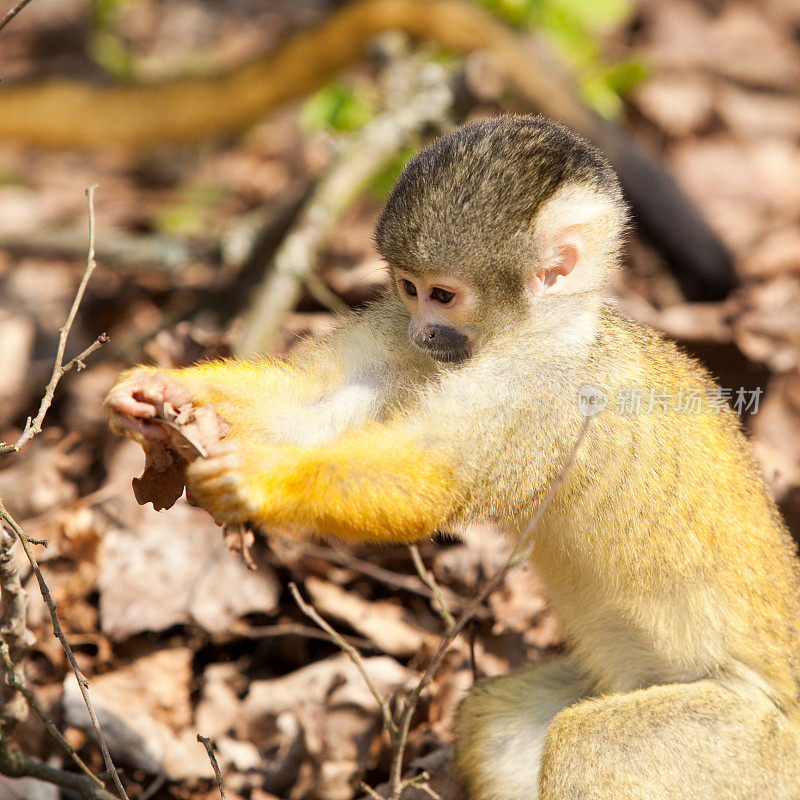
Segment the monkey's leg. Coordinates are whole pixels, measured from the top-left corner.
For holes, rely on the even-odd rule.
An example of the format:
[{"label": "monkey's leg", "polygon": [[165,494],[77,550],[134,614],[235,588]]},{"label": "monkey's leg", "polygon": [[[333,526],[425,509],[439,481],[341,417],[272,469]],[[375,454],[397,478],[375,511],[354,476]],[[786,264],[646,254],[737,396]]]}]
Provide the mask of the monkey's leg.
[{"label": "monkey's leg", "polygon": [[644,690],[583,701],[557,714],[547,733],[541,765],[540,800],[760,800],[798,800],[800,796],[800,730],[794,708],[789,717],[760,690],[743,682],[726,684],[708,679],[693,683],[656,686]]},{"label": "monkey's leg", "polygon": [[471,800],[535,800],[537,794],[539,767],[546,730],[555,714],[590,693],[590,683],[580,671],[575,661],[569,658],[557,658],[529,666],[509,675],[489,679],[478,683],[460,705],[455,724],[458,768],[468,781]]}]

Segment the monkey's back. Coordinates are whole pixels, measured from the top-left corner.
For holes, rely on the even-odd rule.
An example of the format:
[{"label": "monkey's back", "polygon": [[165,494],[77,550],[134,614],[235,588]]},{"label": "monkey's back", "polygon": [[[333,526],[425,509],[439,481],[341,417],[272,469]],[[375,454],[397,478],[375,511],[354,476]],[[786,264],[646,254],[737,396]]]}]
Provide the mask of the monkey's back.
[{"label": "monkey's back", "polygon": [[[613,691],[672,680],[692,680],[711,674],[756,675],[768,691],[783,698],[795,698],[800,684],[800,582],[795,548],[760,475],[736,415],[727,408],[715,413],[705,407],[707,394],[716,387],[706,370],[674,345],[648,328],[605,310],[583,380],[605,391],[609,408],[596,417],[571,475],[547,514],[534,553],[575,648],[601,685]],[[704,406],[700,413],[676,409],[678,397],[686,398],[691,390],[700,391]],[[650,394],[670,398],[668,410],[650,406]],[[619,631],[619,637],[607,637],[607,630]],[[638,391],[643,404],[634,408]]]}]

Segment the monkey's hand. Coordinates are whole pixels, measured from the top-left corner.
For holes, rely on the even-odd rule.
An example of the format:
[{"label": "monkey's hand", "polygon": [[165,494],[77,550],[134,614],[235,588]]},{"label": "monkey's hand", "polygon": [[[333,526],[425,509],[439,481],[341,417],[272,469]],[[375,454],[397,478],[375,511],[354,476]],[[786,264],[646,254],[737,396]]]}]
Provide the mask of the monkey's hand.
[{"label": "monkey's hand", "polygon": [[187,387],[164,371],[145,368],[138,368],[125,373],[105,398],[105,406],[109,414],[109,423],[112,430],[119,435],[134,439],[143,444],[166,444],[169,438],[167,430],[157,421],[166,419],[168,406],[176,410],[192,403],[192,397]]},{"label": "monkey's hand", "polygon": [[199,457],[205,456],[209,448],[213,448],[229,431],[230,427],[210,404],[201,405],[193,398],[189,387],[167,373],[152,369],[140,368],[126,374],[110,393],[106,401],[112,431],[141,443],[146,455],[144,474],[133,481],[134,494],[141,505],[151,501],[157,510],[171,507],[183,491],[186,479],[186,465]]},{"label": "monkey's hand", "polygon": [[195,460],[187,469],[187,494],[193,503],[205,509],[221,527],[259,520],[264,514],[271,482],[270,477],[279,468],[282,461],[280,447],[260,445],[249,441],[230,439],[210,447],[206,458]]}]

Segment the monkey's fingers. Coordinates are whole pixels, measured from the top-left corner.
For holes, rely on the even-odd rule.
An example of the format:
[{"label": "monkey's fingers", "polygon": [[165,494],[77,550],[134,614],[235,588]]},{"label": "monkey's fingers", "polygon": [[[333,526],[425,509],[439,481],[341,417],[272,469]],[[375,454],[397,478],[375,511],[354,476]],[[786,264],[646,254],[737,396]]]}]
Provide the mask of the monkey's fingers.
[{"label": "monkey's fingers", "polygon": [[107,398],[106,405],[108,409],[121,415],[125,415],[131,418],[147,419],[156,417],[156,407],[154,403],[140,397],[135,394],[124,390],[124,386],[120,391],[116,391]]},{"label": "monkey's fingers", "polygon": [[109,425],[112,431],[117,435],[135,439],[140,442],[145,441],[155,444],[159,443],[166,444],[169,439],[168,433],[161,424],[154,420],[150,421],[133,416],[110,409],[109,418]]},{"label": "monkey's fingers", "polygon": [[146,369],[138,369],[127,375],[111,391],[106,400],[106,405],[109,409],[134,418],[151,419],[159,416],[159,411],[166,403],[177,409],[192,402],[192,397],[187,388],[163,371]]},{"label": "monkey's fingers", "polygon": [[214,453],[207,458],[199,459],[192,463],[187,470],[187,485],[193,501],[210,513],[217,523],[221,525],[233,524],[243,522],[247,517],[246,501],[242,490],[243,482],[241,475],[243,460],[238,443],[232,441],[223,443],[214,448]]},{"label": "monkey's fingers", "polygon": [[221,474],[230,474],[242,468],[244,461],[241,444],[237,439],[219,441],[207,447],[207,457],[195,461],[192,466],[192,474],[196,476],[198,480],[205,480]]},{"label": "monkey's fingers", "polygon": [[217,525],[222,526],[239,524],[245,522],[248,516],[242,507],[241,498],[237,492],[212,489],[207,492],[202,487],[194,486],[190,489],[192,496],[193,504],[203,509],[212,516]]}]

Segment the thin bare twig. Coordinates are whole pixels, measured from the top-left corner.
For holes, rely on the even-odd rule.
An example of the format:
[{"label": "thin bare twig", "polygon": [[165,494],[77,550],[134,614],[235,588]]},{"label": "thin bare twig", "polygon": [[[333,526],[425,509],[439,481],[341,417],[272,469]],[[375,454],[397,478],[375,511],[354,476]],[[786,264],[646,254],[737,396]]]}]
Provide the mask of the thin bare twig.
[{"label": "thin bare twig", "polygon": [[386,798],[365,782],[361,781],[359,785],[362,790],[373,800],[386,800]]},{"label": "thin bare twig", "polygon": [[63,361],[67,340],[85,292],[89,280],[96,266],[95,255],[95,232],[94,191],[97,187],[97,183],[86,189],[88,204],[89,226],[89,240],[86,266],[66,321],[60,330],[57,351],[52,373],[35,418],[29,418],[21,435],[14,445],[0,444],[0,455],[18,451],[29,441],[41,432],[44,419],[52,403],[56,387],[65,373],[76,367],[80,370],[84,367],[84,359],[90,355],[110,339],[104,332],[91,345],[65,365]]},{"label": "thin bare twig", "polygon": [[4,666],[6,681],[9,687],[23,695],[30,707],[43,723],[50,734],[65,750],[84,774],[99,787],[104,787],[103,782],[94,774],[80,757],[75,749],[58,729],[46,713],[29,687],[20,681],[17,676],[15,666],[11,659],[8,644],[0,637],[0,660]]},{"label": "thin bare twig", "polygon": [[345,652],[360,672],[368,688],[380,707],[385,727],[393,738],[397,730],[397,726],[393,718],[389,701],[377,688],[368,673],[362,657],[358,650],[348,642],[308,603],[303,599],[295,582],[290,582],[289,587],[294,599],[301,611],[318,625],[343,652]]},{"label": "thin bare twig", "polygon": [[434,601],[432,604],[444,623],[445,629],[448,632],[455,624],[455,619],[450,611],[445,599],[441,588],[434,576],[425,566],[422,560],[418,547],[410,544],[409,549],[415,569],[423,583],[431,590]]},{"label": "thin bare twig", "polygon": [[214,750],[214,743],[210,738],[205,737],[198,733],[196,738],[198,742],[204,746],[212,766],[222,800],[227,800],[220,768]]},{"label": "thin bare twig", "polygon": [[32,0],[21,0],[7,12],[0,21],[0,31],[10,23],[12,19],[16,17]]},{"label": "thin bare twig", "polygon": [[419,789],[430,796],[434,800],[443,800],[442,796],[431,787],[429,783],[430,776],[426,773],[422,773],[419,777],[424,778],[415,784]]},{"label": "thin bare twig", "polygon": [[50,613],[54,634],[59,640],[74,674],[83,698],[102,753],[107,770],[111,776],[120,796],[124,800],[128,798],[110,754],[107,743],[89,695],[89,682],[83,674],[60,624],[56,606],[27,537],[0,500],[0,518],[17,537],[21,543],[38,583],[40,591]]}]

